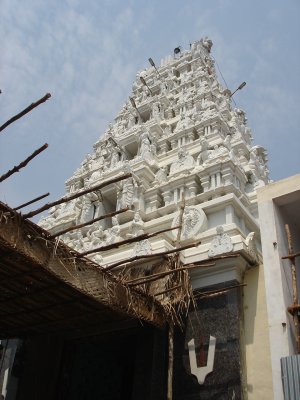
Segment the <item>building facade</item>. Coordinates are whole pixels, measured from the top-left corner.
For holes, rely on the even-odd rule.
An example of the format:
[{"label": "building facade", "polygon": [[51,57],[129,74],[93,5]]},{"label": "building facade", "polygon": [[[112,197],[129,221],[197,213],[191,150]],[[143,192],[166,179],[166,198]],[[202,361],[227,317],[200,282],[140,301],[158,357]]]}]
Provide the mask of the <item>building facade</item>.
[{"label": "building facade", "polygon": [[[202,261],[208,266],[190,269],[190,276],[194,292],[196,306],[190,308],[183,329],[175,334],[174,385],[174,399],[249,399],[273,399],[273,393],[266,304],[261,249],[256,189],[268,183],[267,157],[264,148],[252,144],[252,136],[244,111],[231,105],[231,92],[218,82],[211,53],[212,42],[207,37],[193,44],[188,52],[180,50],[176,55],[162,60],[160,68],[152,67],[137,74],[130,97],[108,129],[94,145],[93,153],[86,156],[81,165],[66,183],[66,194],[73,194],[129,171],[133,175],[125,180],[51,209],[49,216],[40,222],[41,226],[53,233],[96,218],[102,215],[127,208],[126,212],[60,236],[65,243],[79,252],[84,252],[146,233],[152,233],[177,226],[182,219],[181,236],[174,229],[154,237],[99,253],[92,253],[88,257],[105,268],[115,263],[137,256],[159,253],[174,249],[178,240],[182,246],[197,243],[196,247],[181,251],[180,258],[184,266]],[[132,268],[125,278],[129,279],[155,272],[160,262],[141,260],[137,269]],[[163,282],[158,290],[166,289]]]},{"label": "building facade", "polygon": [[[277,400],[298,398],[300,391],[299,387],[300,375],[299,367],[300,363],[299,354],[297,350],[297,338],[298,334],[293,319],[296,315],[288,311],[295,303],[299,304],[299,296],[293,287],[293,281],[291,263],[292,259],[282,258],[289,255],[289,245],[286,228],[288,224],[294,254],[300,251],[299,233],[300,223],[300,174],[279,181],[271,183],[265,187],[259,188],[258,193],[259,217],[263,253],[268,319],[268,329],[270,337],[270,343],[274,397]],[[296,269],[296,288],[300,288],[299,264],[300,260],[297,256],[294,261]],[[283,378],[284,388],[283,392],[281,378]],[[289,367],[284,369],[286,362]]]}]

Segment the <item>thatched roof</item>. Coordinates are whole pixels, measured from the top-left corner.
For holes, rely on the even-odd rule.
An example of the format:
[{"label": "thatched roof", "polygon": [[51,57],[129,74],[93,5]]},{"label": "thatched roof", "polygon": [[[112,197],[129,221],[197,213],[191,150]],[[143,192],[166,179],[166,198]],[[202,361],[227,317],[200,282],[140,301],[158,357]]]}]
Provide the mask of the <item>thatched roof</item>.
[{"label": "thatched roof", "polygon": [[0,337],[4,338],[53,332],[68,335],[83,335],[87,332],[116,329],[139,319],[149,322],[161,327],[165,321],[163,308],[155,299],[135,289],[122,284],[114,276],[87,259],[77,257],[78,253],[55,239],[49,239],[49,233],[27,219],[4,204],[0,202]]}]

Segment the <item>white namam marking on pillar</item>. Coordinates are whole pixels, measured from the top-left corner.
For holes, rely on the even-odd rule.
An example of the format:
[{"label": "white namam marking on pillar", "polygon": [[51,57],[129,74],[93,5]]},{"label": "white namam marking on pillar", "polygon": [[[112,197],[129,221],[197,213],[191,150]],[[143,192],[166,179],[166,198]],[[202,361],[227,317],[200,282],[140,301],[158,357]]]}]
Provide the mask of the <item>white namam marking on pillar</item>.
[{"label": "white namam marking on pillar", "polygon": [[200,367],[197,366],[196,354],[195,349],[195,344],[194,339],[192,339],[188,342],[189,354],[191,373],[196,376],[199,384],[203,384],[207,375],[213,371],[214,360],[215,354],[216,338],[212,336],[210,336],[208,353],[206,366]]}]

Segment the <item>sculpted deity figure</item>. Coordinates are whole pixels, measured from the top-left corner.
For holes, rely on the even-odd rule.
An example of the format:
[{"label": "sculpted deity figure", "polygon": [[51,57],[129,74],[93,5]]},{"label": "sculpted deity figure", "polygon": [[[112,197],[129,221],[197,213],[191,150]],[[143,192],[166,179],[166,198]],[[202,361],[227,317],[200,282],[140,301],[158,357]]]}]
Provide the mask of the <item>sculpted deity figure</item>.
[{"label": "sculpted deity figure", "polygon": [[212,240],[210,248],[208,254],[209,257],[213,257],[218,255],[221,254],[231,252],[233,249],[233,245],[230,237],[228,234],[224,233],[224,230],[222,226],[217,226],[216,230],[217,232],[217,236]]},{"label": "sculpted deity figure", "polygon": [[153,160],[153,156],[156,152],[156,146],[154,142],[147,131],[144,131],[141,135],[140,139],[140,143],[139,154],[145,161],[152,162]]},{"label": "sculpted deity figure", "polygon": [[120,233],[120,226],[119,226],[117,218],[114,218],[113,216],[112,223],[112,227],[106,231],[106,243],[109,244],[117,242],[123,239],[121,238]]},{"label": "sculpted deity figure", "polygon": [[226,150],[228,150],[230,159],[236,163],[240,164],[238,155],[237,151],[233,146],[232,148],[231,142],[232,138],[230,134],[227,134],[222,145],[224,149],[224,155],[226,152]]},{"label": "sculpted deity figure", "polygon": [[[208,158],[210,160],[214,159],[218,157],[225,156],[229,156],[229,151],[228,147],[229,143],[227,142],[228,143],[224,143],[216,144],[214,145],[212,150],[209,151]],[[233,156],[233,153],[232,154]]]},{"label": "sculpted deity figure", "polygon": [[[193,238],[201,232],[207,228],[207,217],[202,209],[198,209],[194,207],[185,207],[182,217],[182,225],[181,238],[184,240]],[[178,211],[175,216],[172,222],[172,227],[179,226],[179,216],[180,212]],[[177,231],[173,231],[173,237],[177,237]]]},{"label": "sculpted deity figure", "polygon": [[90,249],[99,247],[105,243],[105,236],[106,236],[101,226],[100,225],[98,229],[93,229],[87,233],[87,237],[89,238],[90,245]]},{"label": "sculpted deity figure", "polygon": [[168,93],[169,90],[168,85],[167,83],[163,82],[161,82],[160,87],[161,94],[165,94]]},{"label": "sculpted deity figure", "polygon": [[268,177],[269,171],[266,165],[266,161],[267,161],[265,153],[265,149],[260,146],[255,146],[250,149],[250,159],[248,165],[251,172],[255,179],[255,186],[262,186],[268,182]]},{"label": "sculpted deity figure", "polygon": [[195,217],[194,210],[189,207],[185,207],[183,215],[183,227],[181,235],[182,235],[183,239],[189,238],[192,231],[197,222],[197,217]]},{"label": "sculpted deity figure", "polygon": [[209,52],[210,54],[211,50],[213,44],[212,40],[211,40],[207,37],[206,37],[202,39],[202,45],[206,50],[208,54]]},{"label": "sculpted deity figure", "polygon": [[143,157],[144,157],[146,153],[150,153],[151,151],[151,142],[149,133],[146,131],[144,131],[141,135],[140,140],[140,144],[139,155]]},{"label": "sculpted deity figure", "polygon": [[145,239],[135,244],[133,252],[135,256],[142,255],[148,255],[152,254],[151,244],[149,240],[147,239]]},{"label": "sculpted deity figure", "polygon": [[177,124],[175,130],[174,128],[174,133],[180,132],[180,131],[188,128],[192,126],[193,126],[193,122],[191,118],[189,116],[182,114],[181,113],[180,119]]},{"label": "sculpted deity figure", "polygon": [[83,250],[82,235],[81,231],[80,230],[76,230],[78,231],[72,232],[72,240],[71,244],[74,249],[79,252]]},{"label": "sculpted deity figure", "polygon": [[240,148],[238,151],[238,157],[241,165],[246,165],[248,162],[248,160],[246,156],[245,151],[244,149]]},{"label": "sculpted deity figure", "polygon": [[131,107],[130,112],[128,116],[128,128],[131,128],[137,124],[138,124],[139,120],[139,117],[136,111],[136,110]]},{"label": "sculpted deity figure", "polygon": [[105,166],[105,152],[103,144],[102,145],[96,148],[95,151],[95,160],[93,164],[93,168],[94,167],[96,166],[99,169],[103,170]]},{"label": "sculpted deity figure", "polygon": [[109,168],[113,168],[117,165],[121,158],[120,153],[113,139],[109,139],[107,140],[106,141],[106,150],[105,148],[107,162]]},{"label": "sculpted deity figure", "polygon": [[102,175],[102,174],[101,170],[97,170],[95,171],[94,171],[91,175],[88,180],[88,186],[92,185],[93,183],[94,182],[100,179],[101,179]]},{"label": "sculpted deity figure", "polygon": [[209,156],[209,151],[210,153],[209,146],[208,142],[202,135],[200,139],[201,150],[197,158],[197,165],[201,165],[205,163],[208,160]]},{"label": "sculpted deity figure", "polygon": [[80,219],[80,223],[83,223],[93,219],[94,211],[94,207],[93,202],[95,202],[99,200],[98,195],[94,192],[90,192],[83,197],[82,203],[82,207]]},{"label": "sculpted deity figure", "polygon": [[167,182],[167,168],[166,166],[162,166],[157,172],[155,176],[154,184],[161,184]]},{"label": "sculpted deity figure", "polygon": [[155,102],[154,104],[153,102],[152,111],[152,118],[159,119],[161,118],[161,107],[159,102]]},{"label": "sculpted deity figure", "polygon": [[131,227],[130,232],[127,236],[134,237],[138,236],[144,233],[144,223],[140,215],[139,211],[138,211],[136,212],[135,212]]},{"label": "sculpted deity figure", "polygon": [[[117,210],[124,208],[129,208],[130,210],[133,206],[136,199],[137,192],[138,186],[136,180],[131,177],[124,180],[120,182],[120,188],[117,193]],[[125,163],[124,168],[124,173],[131,172],[130,167],[128,163]]]},{"label": "sculpted deity figure", "polygon": [[110,167],[111,168],[112,168],[116,167],[119,162],[121,157],[120,154],[116,148],[113,148],[113,152],[111,156]]},{"label": "sculpted deity figure", "polygon": [[145,86],[142,87],[141,101],[143,102],[147,100],[150,96],[151,95],[149,89]]},{"label": "sculpted deity figure", "polygon": [[170,171],[170,175],[173,175],[180,171],[193,168],[195,164],[195,162],[192,156],[187,153],[183,148],[179,148],[178,152],[178,156],[177,160],[173,163],[171,164]]}]

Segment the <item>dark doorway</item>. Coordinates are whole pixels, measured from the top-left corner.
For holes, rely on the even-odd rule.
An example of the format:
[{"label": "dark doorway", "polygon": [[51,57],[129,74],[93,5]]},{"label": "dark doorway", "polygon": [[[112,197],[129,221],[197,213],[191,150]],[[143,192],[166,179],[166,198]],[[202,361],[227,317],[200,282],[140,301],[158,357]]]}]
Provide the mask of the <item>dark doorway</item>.
[{"label": "dark doorway", "polygon": [[100,400],[130,400],[132,396],[135,356],[137,339],[136,334],[119,334],[112,334],[109,336],[100,336],[69,341],[65,345],[57,397],[60,400]]}]

